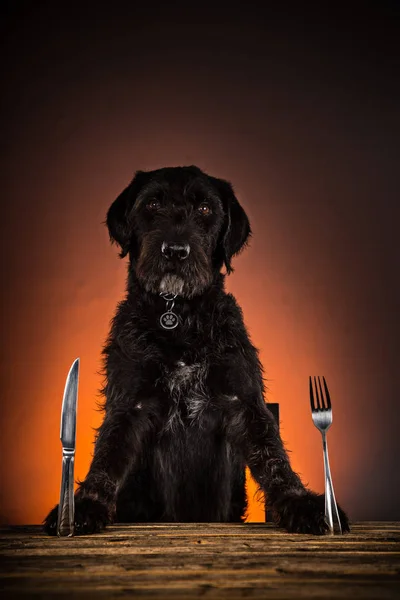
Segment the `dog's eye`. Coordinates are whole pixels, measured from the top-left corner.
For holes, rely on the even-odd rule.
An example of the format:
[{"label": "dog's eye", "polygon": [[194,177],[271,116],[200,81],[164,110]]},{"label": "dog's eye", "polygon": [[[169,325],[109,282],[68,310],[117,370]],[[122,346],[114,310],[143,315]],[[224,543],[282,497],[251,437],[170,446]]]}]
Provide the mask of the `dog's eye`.
[{"label": "dog's eye", "polygon": [[158,200],[154,199],[153,199],[146,203],[146,208],[151,211],[155,211],[159,209],[161,206],[161,204]]},{"label": "dog's eye", "polygon": [[198,210],[202,215],[207,215],[211,214],[211,207],[206,203],[204,202],[199,205]]}]

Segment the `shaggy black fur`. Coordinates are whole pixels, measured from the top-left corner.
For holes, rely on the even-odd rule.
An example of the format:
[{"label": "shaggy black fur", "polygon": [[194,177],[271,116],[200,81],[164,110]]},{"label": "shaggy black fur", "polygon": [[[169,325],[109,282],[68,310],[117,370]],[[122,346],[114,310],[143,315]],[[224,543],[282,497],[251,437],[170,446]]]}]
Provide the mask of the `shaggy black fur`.
[{"label": "shaggy black fur", "polygon": [[[105,348],[104,420],[98,432],[93,460],[88,474],[76,493],[76,533],[97,532],[110,522],[241,522],[246,511],[245,468],[247,464],[275,512],[277,523],[289,531],[322,534],[327,531],[324,515],[324,497],[306,489],[291,467],[273,417],[265,404],[262,366],[244,325],[242,312],[234,297],[224,291],[223,265],[232,272],[231,260],[246,244],[251,233],[248,219],[228,182],[209,176],[195,166],[136,173],[132,182],[113,203],[106,217],[111,239],[121,247],[121,257],[130,255],[126,298],[119,304]],[[160,292],[177,293],[174,311],[181,317],[177,329],[164,330],[158,321],[167,304]],[[45,529],[50,534],[55,534],[57,514],[56,506],[45,519]],[[348,517],[340,510],[344,530],[348,529]]]}]

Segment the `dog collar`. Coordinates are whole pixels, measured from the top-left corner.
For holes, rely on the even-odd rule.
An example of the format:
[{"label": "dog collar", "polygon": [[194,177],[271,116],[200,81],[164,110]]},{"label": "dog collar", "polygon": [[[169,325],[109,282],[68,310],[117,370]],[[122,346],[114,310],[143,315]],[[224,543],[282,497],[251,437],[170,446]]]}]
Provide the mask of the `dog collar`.
[{"label": "dog collar", "polygon": [[159,296],[163,297],[166,302],[166,310],[161,316],[159,320],[160,324],[162,328],[167,330],[171,330],[176,328],[179,322],[179,318],[177,314],[173,310],[175,303],[175,299],[177,298],[177,294],[175,294],[168,292],[161,292]]}]

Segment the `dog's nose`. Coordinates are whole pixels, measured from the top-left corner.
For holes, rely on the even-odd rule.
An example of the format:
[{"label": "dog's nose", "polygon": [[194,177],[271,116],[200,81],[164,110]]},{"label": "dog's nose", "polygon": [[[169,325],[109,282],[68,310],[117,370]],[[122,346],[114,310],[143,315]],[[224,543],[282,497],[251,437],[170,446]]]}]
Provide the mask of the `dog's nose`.
[{"label": "dog's nose", "polygon": [[172,243],[163,242],[161,249],[162,254],[168,259],[172,259],[176,258],[180,260],[184,260],[188,257],[190,252],[190,248],[189,244],[183,244],[171,242]]}]

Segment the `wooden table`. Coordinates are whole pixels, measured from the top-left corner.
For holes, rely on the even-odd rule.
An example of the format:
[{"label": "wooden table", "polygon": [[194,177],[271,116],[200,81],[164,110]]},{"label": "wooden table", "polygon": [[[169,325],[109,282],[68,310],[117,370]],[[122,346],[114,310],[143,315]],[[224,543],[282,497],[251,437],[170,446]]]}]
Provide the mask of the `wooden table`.
[{"label": "wooden table", "polygon": [[49,598],[53,597],[118,598],[130,597],[163,598],[277,598],[281,599],[298,598],[372,598],[377,599],[400,598],[400,523],[386,522],[355,523],[351,535],[320,538],[307,535],[289,535],[266,523],[230,524],[153,524],[109,527],[103,534],[72,538],[49,538],[42,534],[39,526],[4,528],[0,530],[0,588],[4,598]]}]

